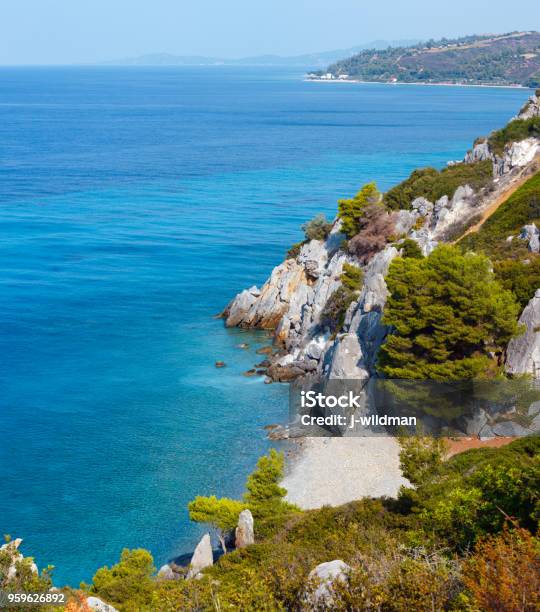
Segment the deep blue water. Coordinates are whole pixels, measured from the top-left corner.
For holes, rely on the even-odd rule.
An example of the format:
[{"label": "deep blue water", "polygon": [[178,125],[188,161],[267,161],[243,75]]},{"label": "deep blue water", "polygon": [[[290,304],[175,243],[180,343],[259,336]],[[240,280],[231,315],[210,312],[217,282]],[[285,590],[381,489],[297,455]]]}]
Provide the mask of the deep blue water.
[{"label": "deep blue water", "polygon": [[[57,584],[89,580],[97,567],[114,562],[123,547],[147,547],[153,552],[158,566],[172,556],[191,549],[202,529],[188,522],[186,504],[196,494],[238,495],[258,456],[267,450],[263,425],[285,419],[287,389],[240,375],[262,357],[253,353],[266,339],[236,330],[226,330],[213,316],[242,287],[263,281],[291,243],[300,239],[299,224],[321,210],[333,216],[336,198],[353,194],[364,181],[376,179],[382,189],[392,185],[415,167],[460,158],[473,139],[508,121],[529,94],[524,90],[305,83],[296,72],[218,68],[192,69],[0,69],[0,78],[0,532],[25,539],[24,552],[35,556],[39,565],[54,564]],[[247,339],[253,350],[243,351],[234,346]],[[216,359],[225,360],[229,367],[216,370]]]}]

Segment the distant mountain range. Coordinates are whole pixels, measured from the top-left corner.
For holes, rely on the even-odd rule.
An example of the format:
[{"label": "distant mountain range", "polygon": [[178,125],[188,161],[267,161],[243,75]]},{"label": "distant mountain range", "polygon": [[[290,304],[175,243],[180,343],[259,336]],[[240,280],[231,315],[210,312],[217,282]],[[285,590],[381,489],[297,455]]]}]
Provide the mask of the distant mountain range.
[{"label": "distant mountain range", "polygon": [[444,39],[378,50],[363,50],[346,59],[335,62],[323,71],[319,72],[317,76],[324,79],[357,80],[380,82],[477,84],[497,85],[521,85],[531,87],[540,87],[540,32],[528,31],[494,35],[474,35],[452,40]]},{"label": "distant mountain range", "polygon": [[190,55],[178,55],[166,53],[160,53],[148,54],[130,58],[102,62],[101,65],[133,66],[210,66],[214,65],[237,66],[288,66],[314,70],[355,54],[367,49],[377,50],[386,49],[390,47],[402,47],[417,44],[419,40],[398,40],[394,41],[377,40],[346,49],[337,50],[293,56],[265,55],[233,59],[214,57]]}]

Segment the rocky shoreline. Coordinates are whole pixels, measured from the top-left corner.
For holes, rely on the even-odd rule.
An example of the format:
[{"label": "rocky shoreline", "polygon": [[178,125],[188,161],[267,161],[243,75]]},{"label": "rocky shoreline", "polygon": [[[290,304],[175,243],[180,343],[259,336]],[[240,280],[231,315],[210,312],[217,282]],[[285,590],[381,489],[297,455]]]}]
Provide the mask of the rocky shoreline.
[{"label": "rocky shoreline", "polygon": [[[532,137],[507,145],[502,155],[491,150],[487,139],[478,139],[462,160],[468,164],[490,160],[493,168],[493,181],[490,186],[476,191],[468,184],[460,185],[451,198],[445,195],[433,203],[422,197],[412,200],[410,210],[398,210],[395,233],[402,238],[396,243],[387,246],[364,265],[341,247],[346,237],[341,230],[341,222],[336,219],[326,240],[309,240],[302,245],[297,256],[288,258],[273,269],[271,275],[261,288],[254,286],[241,292],[230,302],[221,315],[227,327],[254,328],[272,331],[274,348],[267,371],[271,381],[286,382],[308,374],[320,378],[343,378],[366,379],[375,374],[374,366],[378,350],[388,331],[380,322],[387,296],[387,290],[384,278],[404,239],[414,240],[426,256],[440,243],[451,242],[454,233],[487,212],[493,204],[509,193],[537,170],[540,158],[540,139]],[[324,325],[321,315],[330,296],[340,285],[340,277],[345,263],[359,265],[363,271],[363,284],[357,299],[348,308],[343,328],[335,337]],[[516,118],[525,119],[540,115],[540,98],[534,95]],[[511,370],[516,374],[520,366]],[[531,228],[536,237],[538,230]]]},{"label": "rocky shoreline", "polygon": [[[415,241],[426,256],[440,243],[452,242],[456,233],[462,235],[540,168],[540,138],[532,137],[506,145],[502,154],[492,150],[487,139],[478,139],[461,163],[469,164],[490,160],[494,177],[488,187],[475,190],[468,184],[460,185],[451,197],[443,196],[433,203],[422,197],[415,198],[408,209],[396,213],[396,232],[401,238],[378,253],[365,265],[343,248],[345,238],[340,220],[336,219],[326,240],[305,240],[296,256],[290,257],[275,267],[262,288],[254,286],[241,292],[230,302],[221,315],[228,327],[265,329],[273,332],[273,352],[267,356],[265,371],[266,382],[289,382],[299,379],[308,387],[315,382],[336,379],[353,379],[367,382],[372,377],[378,377],[375,367],[379,349],[389,331],[381,321],[388,293],[385,276],[391,263],[400,253],[400,246],[406,239]],[[388,439],[369,439],[370,450],[366,440],[346,440],[357,460],[349,466],[356,479],[355,486],[348,485],[342,471],[349,456],[337,447],[345,441],[325,438],[311,438],[300,442],[300,452],[289,468],[284,484],[289,491],[289,499],[306,508],[324,504],[336,504],[365,495],[395,495],[401,484],[397,450]],[[512,341],[507,351],[506,370],[513,374],[530,374],[540,379],[540,343],[535,332],[540,315],[540,299],[534,297],[519,319],[528,330],[525,335]],[[348,307],[342,328],[335,334],[326,326],[322,316],[326,303],[339,286],[344,264],[353,264],[362,268],[363,282],[357,297]],[[539,231],[535,226],[525,228],[517,239],[525,240],[530,251],[540,251]],[[482,418],[483,430],[470,427],[468,433],[475,436],[514,435],[506,426],[499,431]],[[540,116],[540,97],[534,95],[514,119],[527,119]],[[371,465],[375,474],[380,464],[387,464],[376,484],[369,485],[364,466]],[[282,427],[271,431],[272,438],[295,437],[295,433]]]}]

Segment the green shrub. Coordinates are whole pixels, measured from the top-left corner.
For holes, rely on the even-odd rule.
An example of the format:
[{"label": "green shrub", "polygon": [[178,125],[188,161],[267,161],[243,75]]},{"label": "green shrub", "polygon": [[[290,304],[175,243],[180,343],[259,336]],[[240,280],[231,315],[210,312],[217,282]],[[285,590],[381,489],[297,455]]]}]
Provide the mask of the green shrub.
[{"label": "green shrub", "polygon": [[391,210],[410,209],[412,201],[420,196],[434,202],[446,194],[451,199],[458,187],[468,184],[473,190],[478,190],[488,185],[492,180],[492,164],[490,160],[486,160],[470,164],[462,163],[449,166],[440,172],[433,168],[415,169],[408,178],[384,194],[384,202],[387,208]]},{"label": "green shrub", "polygon": [[333,333],[339,332],[343,325],[346,313],[349,307],[355,300],[355,294],[344,287],[340,286],[333,292],[327,301],[321,315],[321,321],[331,329]]},{"label": "green shrub", "polygon": [[386,280],[390,294],[382,322],[394,328],[381,349],[378,364],[378,369],[389,378],[449,380],[464,380],[488,375],[497,371],[497,366],[490,355],[498,353],[518,331],[517,318],[519,307],[511,292],[504,290],[494,277],[489,259],[484,256],[471,254],[462,255],[456,247],[444,245],[434,250],[428,257],[422,259],[398,258],[392,262]]},{"label": "green shrub", "polygon": [[287,491],[279,485],[284,475],[284,455],[272,448],[268,454],[261,457],[254,472],[249,475],[246,484],[247,491],[244,497],[244,502],[251,511],[255,519],[264,519],[279,515],[297,511],[297,507],[284,501]]},{"label": "green shrub", "polygon": [[465,452],[455,456],[445,463],[437,478],[428,481],[419,486],[416,491],[404,490],[402,495],[412,501],[414,514],[425,532],[436,534],[440,541],[454,548],[464,550],[485,534],[499,533],[503,528],[506,518],[510,517],[532,533],[536,532],[540,515],[540,499],[538,495],[540,488],[540,435],[520,439],[500,449],[478,449]]},{"label": "green shrub", "polygon": [[302,230],[304,231],[306,240],[317,240],[324,241],[328,236],[332,228],[333,224],[326,219],[325,215],[321,213],[309,221],[302,225]]},{"label": "green shrub", "polygon": [[446,451],[446,445],[443,439],[430,436],[418,436],[403,436],[399,438],[401,448],[400,453],[400,465],[403,476],[409,480],[413,485],[419,485],[433,479],[441,470]]},{"label": "green shrub", "polygon": [[363,281],[363,272],[359,267],[351,264],[345,263],[340,278],[342,285],[335,290],[327,301],[321,315],[321,319],[324,324],[328,325],[335,334],[342,328],[348,308],[357,298]]},{"label": "green shrub", "polygon": [[525,261],[520,261],[512,259],[507,259],[494,262],[494,268],[495,274],[504,288],[510,290],[515,296],[521,307],[524,308],[540,286],[540,255],[536,254],[527,253]]},{"label": "green shrub", "polygon": [[343,270],[341,276],[340,274],[340,279],[345,288],[351,291],[358,291],[361,289],[363,278],[363,272],[360,267],[347,263],[343,263]]},{"label": "green shrub", "polygon": [[517,234],[524,225],[540,221],[540,171],[533,176],[518,189],[485,221],[478,231],[466,236],[459,242],[463,249],[468,250],[482,251],[489,256],[497,256],[497,252],[505,247],[504,242],[508,236]]},{"label": "green shrub", "polygon": [[373,182],[365,185],[360,190],[352,199],[343,199],[338,201],[338,215],[342,222],[342,230],[348,238],[354,237],[361,228],[361,222],[364,216],[366,208],[381,201],[381,194],[378,190],[375,183]]},{"label": "green shrub", "polygon": [[90,592],[110,603],[122,611],[137,612],[143,609],[149,609],[153,594],[154,586],[152,575],[155,571],[152,555],[147,550],[141,549],[131,550],[123,549],[119,563],[110,568],[106,567],[99,568],[93,578]]},{"label": "green shrub", "polygon": [[540,117],[536,116],[525,120],[517,119],[510,122],[505,127],[490,134],[488,141],[492,151],[500,155],[502,154],[506,145],[512,142],[518,142],[530,137],[540,138]]},{"label": "green shrub", "polygon": [[408,238],[396,245],[401,251],[401,256],[404,258],[413,258],[420,259],[424,257],[421,249],[416,241]]}]

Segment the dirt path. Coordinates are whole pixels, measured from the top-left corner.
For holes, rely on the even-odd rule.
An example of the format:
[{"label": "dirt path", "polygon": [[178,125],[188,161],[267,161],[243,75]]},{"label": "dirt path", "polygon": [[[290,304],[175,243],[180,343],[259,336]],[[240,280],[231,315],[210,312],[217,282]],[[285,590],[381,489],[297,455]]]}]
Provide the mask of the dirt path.
[{"label": "dirt path", "polygon": [[481,213],[482,217],[480,221],[471,227],[461,236],[456,240],[451,243],[454,244],[470,233],[477,232],[487,219],[518,189],[529,179],[531,178],[532,174],[527,171],[533,164],[540,161],[540,155],[537,155],[532,162],[525,167],[524,172],[511,182],[505,190],[497,196],[495,200]]}]

